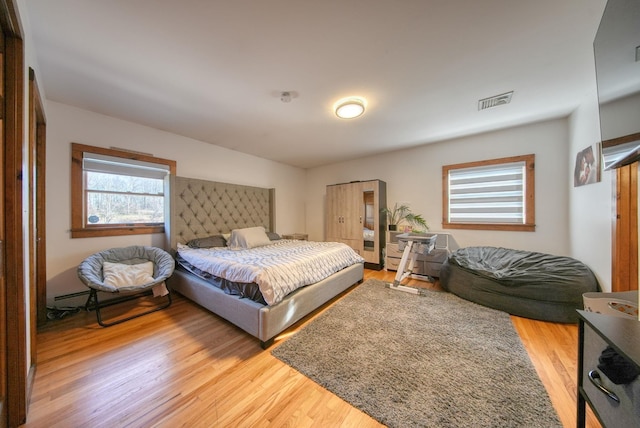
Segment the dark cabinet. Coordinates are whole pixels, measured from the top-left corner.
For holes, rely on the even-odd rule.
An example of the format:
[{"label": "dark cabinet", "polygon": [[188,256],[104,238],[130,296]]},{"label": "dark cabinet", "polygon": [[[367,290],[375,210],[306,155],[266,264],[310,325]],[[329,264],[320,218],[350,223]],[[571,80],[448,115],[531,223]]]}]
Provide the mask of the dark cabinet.
[{"label": "dark cabinet", "polygon": [[640,372],[640,322],[636,320],[584,311],[579,310],[578,400],[577,417],[577,427],[584,427],[586,404],[590,406],[604,427],[640,427],[640,376],[634,376]]}]

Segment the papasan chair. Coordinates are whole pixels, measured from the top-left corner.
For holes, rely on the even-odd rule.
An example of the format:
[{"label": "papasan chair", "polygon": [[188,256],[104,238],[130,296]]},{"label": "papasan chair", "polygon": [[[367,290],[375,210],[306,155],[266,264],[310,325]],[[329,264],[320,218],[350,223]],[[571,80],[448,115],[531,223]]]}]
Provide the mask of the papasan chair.
[{"label": "papasan chair", "polygon": [[[145,246],[131,246],[120,248],[113,248],[91,255],[80,263],[77,270],[78,278],[91,290],[85,308],[89,311],[95,309],[98,323],[104,327],[110,326],[169,307],[172,302],[171,294],[163,282],[172,275],[175,267],[175,262],[172,256],[160,248]],[[150,310],[110,322],[103,322],[100,309],[151,294],[157,297],[164,297],[163,302],[154,306]],[[98,292],[115,294],[119,296],[100,302],[98,298]]]}]

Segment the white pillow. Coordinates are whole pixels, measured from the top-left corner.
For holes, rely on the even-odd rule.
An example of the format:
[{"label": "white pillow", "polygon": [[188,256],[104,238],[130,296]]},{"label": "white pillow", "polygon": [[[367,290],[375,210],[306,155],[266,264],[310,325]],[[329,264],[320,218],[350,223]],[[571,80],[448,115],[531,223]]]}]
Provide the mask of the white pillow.
[{"label": "white pillow", "polygon": [[104,283],[113,286],[117,288],[122,287],[142,285],[150,283],[154,281],[153,274],[154,265],[151,261],[133,265],[108,262],[104,261],[103,265]]},{"label": "white pillow", "polygon": [[227,242],[228,247],[235,250],[240,249],[246,249],[268,245],[272,243],[266,232],[264,227],[260,226],[258,227],[253,227],[233,230],[230,237]]}]

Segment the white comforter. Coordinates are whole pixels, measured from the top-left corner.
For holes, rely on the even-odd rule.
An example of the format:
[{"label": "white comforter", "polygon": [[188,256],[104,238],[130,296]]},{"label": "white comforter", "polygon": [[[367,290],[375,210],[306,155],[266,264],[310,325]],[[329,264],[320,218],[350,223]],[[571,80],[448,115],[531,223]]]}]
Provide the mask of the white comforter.
[{"label": "white comforter", "polygon": [[338,271],[356,263],[363,263],[364,259],[351,248],[345,244],[333,242],[321,242],[290,240],[278,240],[266,246],[242,250],[232,250],[225,248],[194,249],[178,243],[178,252],[187,261],[196,267],[211,274],[231,281],[247,283],[256,282],[267,304],[273,305],[281,301],[286,295],[300,287],[318,282]]}]

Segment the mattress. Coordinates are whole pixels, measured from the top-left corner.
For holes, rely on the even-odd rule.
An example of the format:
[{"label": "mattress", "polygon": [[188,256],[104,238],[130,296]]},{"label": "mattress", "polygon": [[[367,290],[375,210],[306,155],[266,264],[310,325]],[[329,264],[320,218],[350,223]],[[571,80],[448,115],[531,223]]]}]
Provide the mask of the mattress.
[{"label": "mattress", "polygon": [[277,304],[287,295],[298,288],[318,282],[347,267],[357,263],[364,263],[364,259],[346,244],[334,242],[322,242],[291,240],[279,240],[267,245],[249,249],[233,250],[226,248],[192,248],[178,244],[178,256],[194,267],[215,277],[227,280],[226,286],[232,283],[248,284],[256,283],[265,302],[269,305]]},{"label": "mattress", "polygon": [[193,275],[194,275],[204,280],[211,285],[222,290],[227,294],[232,295],[239,296],[243,298],[247,298],[255,302],[265,305],[267,304],[259,288],[258,284],[254,282],[250,283],[237,282],[218,277],[208,272],[202,270],[192,265],[178,254],[176,257],[176,262],[179,267]]}]

